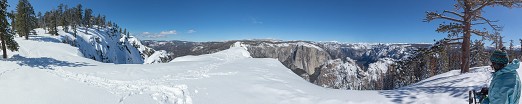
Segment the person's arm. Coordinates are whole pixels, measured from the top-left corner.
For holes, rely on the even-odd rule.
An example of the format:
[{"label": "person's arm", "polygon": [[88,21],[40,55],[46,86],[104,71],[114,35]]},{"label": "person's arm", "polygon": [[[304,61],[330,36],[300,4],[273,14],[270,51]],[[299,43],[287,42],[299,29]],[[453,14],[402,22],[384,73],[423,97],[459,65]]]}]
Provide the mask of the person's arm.
[{"label": "person's arm", "polygon": [[509,98],[509,94],[510,96],[513,92],[515,85],[515,80],[512,79],[514,78],[506,78],[506,76],[502,76],[505,78],[500,78],[502,79],[498,81],[491,84],[494,84],[494,88],[490,88],[490,92],[491,92],[488,97],[489,103],[492,104],[508,104]]}]

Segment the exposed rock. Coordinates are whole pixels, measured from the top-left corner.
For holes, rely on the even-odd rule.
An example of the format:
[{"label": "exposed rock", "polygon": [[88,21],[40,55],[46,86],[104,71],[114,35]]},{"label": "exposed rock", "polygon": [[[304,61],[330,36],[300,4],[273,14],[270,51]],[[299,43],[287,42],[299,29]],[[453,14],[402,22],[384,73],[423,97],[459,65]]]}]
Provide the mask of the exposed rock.
[{"label": "exposed rock", "polygon": [[[429,44],[349,44],[329,42],[288,41],[261,40],[237,40],[237,41],[215,42],[196,42],[174,41],[144,41],[144,45],[157,49],[166,50],[173,53],[171,58],[187,55],[198,55],[211,53],[227,49],[233,45],[240,45],[246,47],[252,57],[257,58],[273,58],[277,59],[284,65],[298,75],[302,77],[306,80],[323,87],[339,89],[355,89],[359,90],[372,89],[384,89],[383,78],[388,70],[388,66],[395,63],[396,60],[400,60],[410,56],[413,51],[420,47],[429,47]],[[242,44],[234,44],[238,41]]]}]

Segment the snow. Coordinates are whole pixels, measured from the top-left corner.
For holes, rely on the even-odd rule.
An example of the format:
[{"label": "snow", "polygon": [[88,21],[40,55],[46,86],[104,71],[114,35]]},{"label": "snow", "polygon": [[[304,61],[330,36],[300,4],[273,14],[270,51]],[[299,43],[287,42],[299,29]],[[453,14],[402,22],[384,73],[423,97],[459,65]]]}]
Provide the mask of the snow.
[{"label": "snow", "polygon": [[162,63],[163,63],[162,60],[162,58],[168,58],[164,56],[168,56],[169,54],[164,50],[158,50],[160,51],[156,51],[151,55],[147,58],[145,59],[144,63],[147,64]]},{"label": "snow", "polygon": [[491,74],[488,67],[474,67],[470,73],[462,74],[455,70],[432,77],[415,84],[395,90],[369,90],[363,91],[330,89],[317,86],[304,80],[283,65],[276,59],[264,58],[251,58],[248,52],[239,43],[226,50],[211,54],[195,56],[188,56],[177,58],[169,63],[153,64],[120,64],[104,63],[84,58],[78,48],[54,41],[57,37],[45,35],[32,36],[30,40],[25,40],[21,38],[15,38],[20,45],[20,52],[8,52],[10,58],[0,61],[0,103],[5,104],[96,104],[114,104],[118,103],[131,104],[259,104],[394,104],[398,103],[427,104],[434,104],[467,103],[467,91],[485,86]]},{"label": "snow", "polygon": [[79,50],[84,57],[88,58],[102,62],[108,63],[123,64],[143,64],[144,60],[148,58],[148,55],[143,54],[147,51],[155,51],[141,44],[139,40],[131,36],[127,38],[122,34],[116,31],[115,28],[104,28],[96,29],[96,25],[92,28],[87,28],[81,27],[76,29],[77,32],[76,37],[73,32],[74,28],[69,28],[68,32],[63,30],[62,26],[58,26],[58,36],[52,36],[46,33],[47,31],[41,28],[34,29],[38,35],[38,40],[43,41],[59,43],[63,42],[79,48]]}]

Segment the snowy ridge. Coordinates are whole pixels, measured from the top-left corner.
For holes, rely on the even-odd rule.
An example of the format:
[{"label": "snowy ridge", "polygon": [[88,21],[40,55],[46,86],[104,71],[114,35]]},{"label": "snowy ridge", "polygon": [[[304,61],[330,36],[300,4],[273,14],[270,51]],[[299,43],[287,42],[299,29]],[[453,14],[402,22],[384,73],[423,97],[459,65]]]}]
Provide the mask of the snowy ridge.
[{"label": "snowy ridge", "polygon": [[[78,34],[74,35],[73,28],[69,28],[68,32],[64,31],[62,27],[58,27],[58,32],[59,36],[50,36],[55,38],[54,42],[64,42],[79,48],[79,52],[80,51],[84,57],[92,59],[98,61],[107,63],[124,64],[140,64],[144,63],[144,60],[161,60],[160,57],[167,57],[168,54],[164,54],[158,53],[158,55],[164,55],[153,57],[156,59],[146,59],[156,51],[141,44],[139,40],[131,36],[127,37],[120,33],[114,28],[105,28],[95,29],[96,27],[86,29],[88,28],[81,27],[76,30]],[[48,36],[51,34],[46,34],[46,31],[40,28],[36,29],[37,34],[44,36]]]},{"label": "snowy ridge", "polygon": [[[277,59],[263,58],[252,58],[248,56],[248,51],[241,47],[232,47],[226,50],[211,54],[181,57],[176,59],[169,63],[161,64],[113,64],[103,63],[82,57],[77,48],[66,44],[49,41],[56,37],[39,35],[28,40],[15,38],[20,45],[20,52],[10,52],[10,58],[0,61],[0,99],[0,103],[13,104],[26,104],[30,103],[49,104],[63,103],[72,104],[82,103],[97,104],[119,104],[124,103],[155,104],[398,104],[408,103],[415,104],[436,104],[467,103],[467,91],[485,86],[491,74],[489,67],[475,67],[470,73],[462,74],[455,70],[432,77],[409,86],[394,90],[371,90],[363,91],[330,89],[316,86],[304,80],[285,67]],[[344,67],[359,67],[348,64]],[[388,60],[382,60],[383,65]]]}]

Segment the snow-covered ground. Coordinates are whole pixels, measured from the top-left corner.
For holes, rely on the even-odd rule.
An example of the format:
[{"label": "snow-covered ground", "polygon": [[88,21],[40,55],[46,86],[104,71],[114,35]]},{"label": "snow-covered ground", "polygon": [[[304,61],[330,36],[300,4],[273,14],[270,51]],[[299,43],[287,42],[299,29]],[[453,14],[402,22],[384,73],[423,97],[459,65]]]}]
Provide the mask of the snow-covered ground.
[{"label": "snow-covered ground", "polygon": [[461,74],[456,70],[432,77],[410,86],[394,90],[375,91],[371,90],[363,91],[329,89],[314,85],[304,80],[285,67],[277,59],[261,58],[251,58],[248,52],[239,43],[227,50],[211,54],[196,56],[188,56],[177,58],[169,63],[151,64],[120,64],[104,63],[84,58],[77,48],[54,40],[52,36],[39,35],[27,40],[15,38],[20,45],[20,52],[8,52],[10,58],[0,61],[0,103],[5,104],[114,104],[118,103],[131,104],[258,104],[397,104],[460,104],[467,103],[467,91],[485,86],[490,75],[490,69],[486,67],[473,68],[471,73]]},{"label": "snow-covered ground", "polygon": [[[148,64],[162,62],[169,62],[167,61],[162,61],[162,57],[164,59],[169,55],[163,51],[163,52],[156,51],[141,44],[141,42],[136,38],[132,36],[128,37],[116,30],[116,28],[109,27],[105,28],[96,29],[97,26],[93,26],[93,28],[83,28],[85,27],[76,28],[77,32],[74,36],[74,28],[68,28],[68,32],[63,30],[62,26],[58,26],[58,36],[48,36],[47,31],[42,28],[35,29],[35,33],[39,35],[34,38],[38,41],[51,42],[63,42],[79,48],[78,50],[80,51],[82,56],[88,58],[102,62],[108,63],[123,64]],[[155,57],[148,57],[153,54],[155,54]],[[46,36],[48,37],[41,37]]]}]

